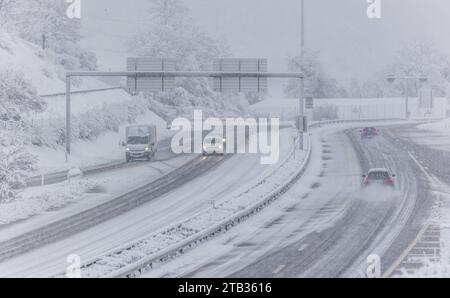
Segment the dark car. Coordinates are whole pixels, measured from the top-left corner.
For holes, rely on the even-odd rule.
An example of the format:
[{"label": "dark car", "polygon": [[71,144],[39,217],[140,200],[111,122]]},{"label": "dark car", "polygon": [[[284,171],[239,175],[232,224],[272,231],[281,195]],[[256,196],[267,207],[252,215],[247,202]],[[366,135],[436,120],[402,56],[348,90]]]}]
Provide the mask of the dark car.
[{"label": "dark car", "polygon": [[363,128],[360,132],[361,132],[361,138],[371,138],[379,135],[379,130],[373,127],[365,127],[367,128]]},{"label": "dark car", "polygon": [[394,187],[395,183],[394,179],[396,176],[395,174],[391,174],[388,169],[382,168],[376,168],[368,171],[367,175],[363,175],[364,180],[363,181],[363,185],[366,186],[372,185],[376,184],[389,186]]}]

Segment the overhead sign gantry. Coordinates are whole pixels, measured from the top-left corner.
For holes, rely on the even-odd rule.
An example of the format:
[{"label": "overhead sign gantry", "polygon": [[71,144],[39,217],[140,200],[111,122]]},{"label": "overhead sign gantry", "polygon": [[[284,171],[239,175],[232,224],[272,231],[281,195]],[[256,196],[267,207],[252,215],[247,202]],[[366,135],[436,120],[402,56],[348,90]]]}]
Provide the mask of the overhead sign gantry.
[{"label": "overhead sign gantry", "polygon": [[[241,81],[247,79],[253,79],[259,82],[272,78],[299,79],[301,86],[301,92],[299,104],[299,115],[304,118],[304,97],[303,93],[304,87],[304,75],[301,73],[280,73],[258,72],[245,72],[239,71],[235,72],[215,71],[145,71],[132,71],[112,72],[90,71],[73,71],[66,73],[66,155],[69,156],[71,152],[71,79],[74,77],[124,77],[128,79],[132,78],[139,82],[139,80],[144,78],[161,80],[163,82],[179,77],[192,78],[211,78],[218,80],[237,79]],[[138,92],[146,89],[136,88]],[[164,83],[160,86],[164,88]]]}]

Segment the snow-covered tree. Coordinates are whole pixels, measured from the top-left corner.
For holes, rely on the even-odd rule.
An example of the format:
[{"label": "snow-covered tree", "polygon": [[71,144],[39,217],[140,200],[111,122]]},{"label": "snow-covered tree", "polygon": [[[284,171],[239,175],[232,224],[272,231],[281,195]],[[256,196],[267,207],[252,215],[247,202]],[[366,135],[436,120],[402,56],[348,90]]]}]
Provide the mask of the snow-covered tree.
[{"label": "snow-covered tree", "polygon": [[92,52],[82,49],[79,45],[81,38],[80,31],[81,23],[79,19],[71,19],[66,16],[67,5],[66,1],[58,0],[0,0],[4,1],[3,10],[0,7],[0,26],[24,39],[37,45],[42,48],[53,61],[67,70],[80,69],[91,70],[96,68],[96,60],[95,56]]},{"label": "snow-covered tree", "polygon": [[25,146],[30,144],[31,140],[29,128],[26,122],[24,121],[23,116],[31,112],[41,112],[45,107],[45,102],[37,95],[36,90],[32,87],[30,82],[25,79],[22,73],[7,69],[5,70],[0,70],[0,203],[6,200],[12,200],[17,194],[17,189],[25,185],[25,179],[33,169],[35,158],[26,151]]},{"label": "snow-covered tree", "polygon": [[0,120],[0,203],[10,201],[17,197],[20,189],[26,185],[26,179],[35,169],[36,158],[27,152],[26,145],[30,144],[29,132],[27,126],[23,121],[15,120]]},{"label": "snow-covered tree", "polygon": [[[325,98],[336,97],[343,94],[341,89],[340,91],[336,80],[332,79],[327,76],[319,59],[319,53],[305,48],[301,55],[288,59],[288,70],[294,72],[302,72],[305,76],[305,93],[318,98]],[[297,97],[300,93],[300,86],[297,80],[291,80],[285,89],[285,95],[292,97]]]},{"label": "snow-covered tree", "polygon": [[[140,32],[129,41],[129,48],[130,52],[137,56],[158,57],[165,57],[176,58],[177,63],[176,68],[180,70],[198,71],[210,68],[214,58],[229,56],[229,50],[223,41],[213,38],[199,28],[193,25],[192,21],[188,16],[188,10],[183,5],[181,0],[151,0],[153,5],[149,13],[149,17],[151,23],[144,32]],[[209,79],[195,79],[197,80],[179,78],[177,83],[194,95],[204,95],[212,90]]]},{"label": "snow-covered tree", "polygon": [[169,57],[177,59],[177,68],[181,70],[199,70],[209,68],[214,58],[229,56],[229,50],[224,41],[212,37],[194,25],[192,21],[188,16],[188,10],[183,5],[181,0],[150,0],[153,4],[148,16],[152,23],[143,31],[135,35],[129,42],[129,48],[130,52],[138,56],[159,57]]},{"label": "snow-covered tree", "polygon": [[44,110],[46,106],[46,102],[38,95],[36,90],[24,76],[24,74],[10,69],[0,69],[0,119],[5,121],[12,120],[20,120],[23,115],[30,112],[40,112]]},{"label": "snow-covered tree", "polygon": [[[213,37],[192,23],[187,9],[180,0],[151,0],[152,7],[149,13],[150,24],[145,29],[134,36],[129,42],[129,50],[131,54],[141,57],[167,57],[176,59],[176,70],[192,71],[211,70],[214,58],[225,57],[229,56],[230,51],[225,41]],[[236,94],[228,95],[223,95],[213,92],[212,81],[206,78],[176,78],[177,89],[157,96],[149,94],[145,95],[152,104],[152,109],[157,110],[160,116],[167,118],[171,114],[175,113],[182,114],[190,113],[192,107],[202,108],[205,113],[243,113],[250,102],[258,101],[261,97],[254,94],[241,96]]]},{"label": "snow-covered tree", "polygon": [[361,93],[362,93],[362,97],[367,98],[380,98],[384,96],[383,87],[380,83],[375,80],[367,80],[362,84]]},{"label": "snow-covered tree", "polygon": [[35,159],[27,152],[23,146],[9,145],[11,146],[0,146],[0,203],[6,202],[12,200],[17,196],[18,190],[26,185],[26,179],[34,169]]},{"label": "snow-covered tree", "polygon": [[[384,76],[391,74],[403,76],[417,76],[423,75],[431,78],[427,83],[423,84],[417,81],[410,84],[408,92],[410,96],[416,96],[419,89],[423,86],[431,87],[437,96],[444,96],[447,88],[450,77],[450,60],[448,56],[438,50],[432,41],[420,39],[414,39],[404,43],[396,55],[393,62],[387,66],[384,72]],[[387,93],[396,95],[405,93],[403,82],[397,81],[388,88]]]},{"label": "snow-covered tree", "polygon": [[349,92],[349,97],[354,98],[361,98],[363,97],[363,93],[359,81],[355,79],[352,79],[350,83],[349,89],[348,94]]},{"label": "snow-covered tree", "polygon": [[13,19],[13,17],[12,13],[14,9],[17,4],[17,0],[0,0],[0,28],[3,27]]}]

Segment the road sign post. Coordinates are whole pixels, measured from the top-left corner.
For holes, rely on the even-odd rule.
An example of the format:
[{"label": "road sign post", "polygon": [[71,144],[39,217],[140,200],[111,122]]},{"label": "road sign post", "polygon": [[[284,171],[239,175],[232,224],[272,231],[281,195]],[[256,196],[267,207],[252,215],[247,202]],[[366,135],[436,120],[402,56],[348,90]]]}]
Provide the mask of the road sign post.
[{"label": "road sign post", "polygon": [[314,100],[313,96],[309,95],[306,95],[305,98],[305,109],[310,110],[314,109]]}]

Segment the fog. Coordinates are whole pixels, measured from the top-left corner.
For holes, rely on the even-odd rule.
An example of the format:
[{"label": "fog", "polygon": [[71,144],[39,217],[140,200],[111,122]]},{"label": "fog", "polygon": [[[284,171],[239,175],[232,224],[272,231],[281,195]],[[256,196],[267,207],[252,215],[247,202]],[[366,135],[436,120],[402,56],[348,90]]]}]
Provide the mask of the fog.
[{"label": "fog", "polygon": [[[388,63],[403,41],[413,38],[425,38],[433,40],[444,53],[450,51],[450,2],[446,0],[382,0],[382,19],[369,19],[365,13],[369,4],[364,0],[306,0],[306,46],[319,51],[321,59],[327,72],[345,85],[351,78],[368,79]],[[201,27],[214,35],[225,37],[228,41],[235,57],[265,57],[269,59],[269,71],[286,71],[286,57],[300,52],[300,0],[184,0],[185,5],[190,9],[193,20]],[[147,19],[146,13],[150,5],[148,0],[82,0],[82,14],[84,46],[92,48],[98,55],[101,69],[123,69],[127,55],[124,42],[140,29],[145,28]]]}]

